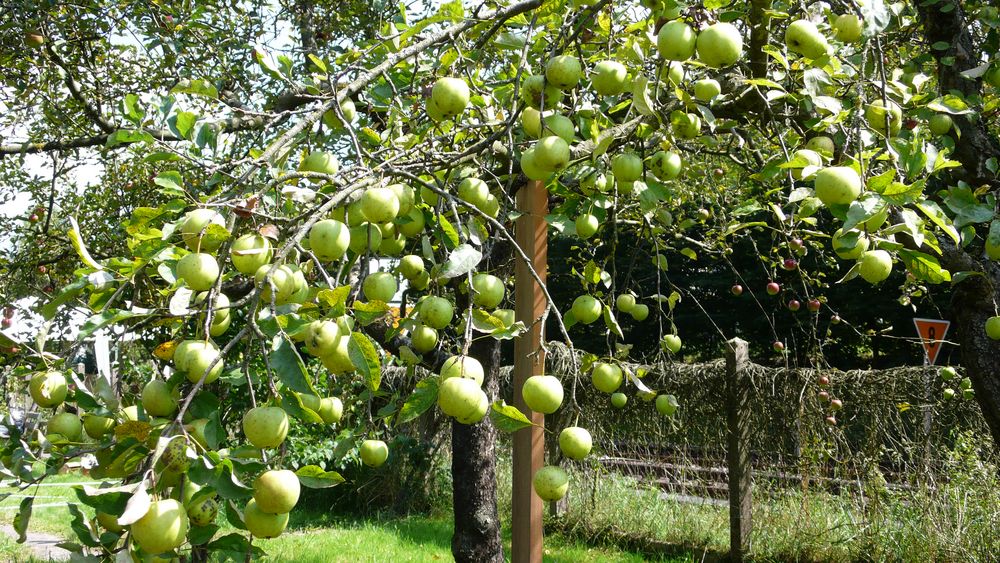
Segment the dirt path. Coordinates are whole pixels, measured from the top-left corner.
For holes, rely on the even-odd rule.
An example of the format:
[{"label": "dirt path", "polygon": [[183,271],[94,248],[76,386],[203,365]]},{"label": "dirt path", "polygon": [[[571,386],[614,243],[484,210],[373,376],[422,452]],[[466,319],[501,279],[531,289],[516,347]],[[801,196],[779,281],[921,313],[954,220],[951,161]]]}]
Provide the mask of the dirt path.
[{"label": "dirt path", "polygon": [[[64,539],[53,535],[37,532],[29,531],[27,534],[27,540],[23,545],[27,546],[31,551],[34,557],[43,561],[67,561],[70,557],[70,551],[57,547],[56,544],[64,542]],[[17,534],[13,527],[9,525],[0,525],[0,529],[4,533],[12,538],[17,538]]]}]

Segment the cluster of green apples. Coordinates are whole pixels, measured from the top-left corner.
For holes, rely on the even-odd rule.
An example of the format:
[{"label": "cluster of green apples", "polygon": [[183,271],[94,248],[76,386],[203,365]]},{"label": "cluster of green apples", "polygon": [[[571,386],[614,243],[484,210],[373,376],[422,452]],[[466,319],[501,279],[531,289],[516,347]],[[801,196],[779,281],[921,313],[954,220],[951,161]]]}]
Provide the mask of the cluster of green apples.
[{"label": "cluster of green apples", "polygon": [[[958,391],[952,387],[946,387],[943,391],[943,398],[947,400],[953,399],[960,396],[962,399],[969,400],[975,398],[975,392],[972,386],[972,380],[968,377],[964,377],[958,381]],[[942,367],[939,373],[942,380],[947,383],[952,381],[957,378],[959,374],[955,368],[951,366]]]}]

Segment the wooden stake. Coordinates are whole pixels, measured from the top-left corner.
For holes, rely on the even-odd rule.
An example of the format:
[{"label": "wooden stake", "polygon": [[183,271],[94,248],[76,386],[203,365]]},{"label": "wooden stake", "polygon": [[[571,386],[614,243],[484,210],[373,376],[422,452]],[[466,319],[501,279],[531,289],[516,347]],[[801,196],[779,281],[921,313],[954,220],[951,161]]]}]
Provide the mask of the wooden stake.
[{"label": "wooden stake", "polygon": [[[544,463],[544,415],[531,411],[526,405],[520,393],[524,383],[529,377],[544,373],[544,352],[539,345],[545,329],[538,320],[545,310],[546,302],[542,289],[534,280],[526,264],[518,260],[515,267],[515,304],[516,320],[524,322],[529,330],[515,340],[514,378],[514,405],[537,425],[517,431],[513,437],[512,524],[512,542],[511,559],[513,563],[538,563],[542,561],[543,532],[542,528],[543,502],[533,491],[532,476]],[[516,194],[517,208],[521,214],[516,223],[515,240],[532,262],[532,266],[542,281],[546,281],[547,259],[547,191],[541,181],[530,181]]]}]

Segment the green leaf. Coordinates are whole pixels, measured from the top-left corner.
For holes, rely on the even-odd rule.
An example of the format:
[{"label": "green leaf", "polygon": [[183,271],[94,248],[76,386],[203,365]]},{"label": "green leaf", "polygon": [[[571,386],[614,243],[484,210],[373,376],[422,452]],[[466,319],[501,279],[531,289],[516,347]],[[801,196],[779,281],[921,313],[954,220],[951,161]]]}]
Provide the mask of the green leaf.
[{"label": "green leaf", "polygon": [[114,515],[118,515],[123,512],[129,498],[136,488],[135,484],[114,487],[99,488],[83,485],[74,486],[73,489],[76,496],[81,503],[98,511]]},{"label": "green leaf", "polygon": [[221,537],[206,545],[206,550],[214,556],[224,554],[235,554],[234,560],[242,561],[246,558],[254,559],[249,556],[263,556],[265,553],[262,549],[256,546],[252,546],[249,541],[244,535],[237,533],[232,533]]},{"label": "green leaf", "polygon": [[76,503],[69,503],[68,506],[71,518],[70,524],[80,543],[88,547],[98,547],[102,544],[94,536],[93,532],[87,524],[86,519]]},{"label": "green leaf", "polygon": [[190,139],[189,136],[197,120],[197,116],[192,113],[183,111],[179,111],[168,120],[168,124],[178,136],[184,139]]},{"label": "green leaf", "polygon": [[234,472],[233,462],[229,459],[223,459],[216,467],[213,477],[209,482],[223,499],[249,499],[252,495],[253,489],[241,482]]},{"label": "green leaf", "polygon": [[298,469],[295,473],[303,486],[310,488],[329,488],[340,484],[346,481],[340,474],[334,471],[326,471],[315,465],[308,465]]},{"label": "green leaf", "polygon": [[218,531],[219,529],[218,525],[211,524],[206,526],[192,526],[189,530],[188,539],[192,545],[203,545],[210,541]]},{"label": "green leaf", "polygon": [[367,302],[355,301],[352,307],[353,315],[361,326],[366,326],[385,316],[389,309],[389,305],[380,301],[371,301]]},{"label": "green leaf", "polygon": [[141,142],[152,143],[154,140],[153,136],[144,131],[138,130],[117,130],[108,136],[105,147],[110,148],[123,144],[128,144]]},{"label": "green leaf", "polygon": [[134,312],[123,310],[110,309],[92,316],[81,326],[78,336],[78,340],[85,339],[98,330],[112,324],[114,324],[123,320],[139,316]]},{"label": "green leaf", "polygon": [[514,406],[508,405],[502,401],[497,401],[492,404],[490,413],[490,417],[494,424],[500,431],[511,433],[534,425],[521,411]]},{"label": "green leaf", "polygon": [[182,196],[186,193],[183,187],[183,180],[179,172],[173,170],[170,170],[159,173],[153,180],[154,184],[180,196]]},{"label": "green leaf", "polygon": [[14,516],[12,524],[16,533],[18,534],[17,543],[24,543],[27,538],[26,534],[32,513],[32,509],[34,496],[23,498],[20,503],[18,513]]},{"label": "green leaf", "polygon": [[461,244],[452,251],[441,269],[440,275],[449,278],[454,278],[468,273],[474,270],[484,256],[479,250],[468,244]]},{"label": "green leaf", "polygon": [[88,284],[88,280],[84,277],[78,279],[71,284],[63,287],[56,296],[41,308],[41,314],[46,321],[51,320],[56,314],[61,306],[68,301],[78,296]]},{"label": "green leaf", "polygon": [[292,416],[308,423],[317,424],[323,424],[324,422],[322,418],[319,414],[305,406],[298,394],[286,388],[281,390],[281,407]]},{"label": "green leaf", "polygon": [[346,302],[351,290],[351,286],[346,285],[333,289],[324,289],[318,292],[317,299],[320,305],[330,310],[330,314],[335,317],[343,316],[346,312]]},{"label": "green leaf", "polygon": [[871,219],[883,211],[887,206],[886,202],[879,195],[873,194],[869,194],[863,198],[852,202],[849,207],[847,213],[847,217],[842,228],[845,232],[854,228],[855,226]]},{"label": "green leaf", "polygon": [[215,99],[218,98],[218,92],[216,87],[210,81],[203,79],[199,79],[189,80],[185,79],[180,81],[170,92],[171,94],[184,93],[202,96]]},{"label": "green leaf", "polygon": [[927,216],[931,221],[952,238],[955,243],[960,245],[960,238],[957,230],[954,226],[951,221],[937,203],[929,200],[924,200],[915,204],[917,208]]},{"label": "green leaf", "polygon": [[413,391],[404,403],[397,416],[396,424],[399,425],[412,421],[431,408],[435,403],[437,399],[439,383],[439,376],[433,375],[423,379],[417,383]]},{"label": "green leaf", "polygon": [[947,94],[927,104],[927,108],[940,112],[955,115],[961,115],[974,112],[962,98],[953,94]]},{"label": "green leaf", "polygon": [[939,284],[952,279],[949,271],[942,268],[938,260],[933,256],[920,252],[903,249],[898,252],[901,259],[907,267],[909,271],[915,275],[918,279],[934,284]]},{"label": "green leaf", "polygon": [[611,331],[621,339],[624,339],[624,335],[620,326],[616,319],[610,305],[605,304],[603,308],[603,316],[605,324]]},{"label": "green leaf", "polygon": [[373,394],[378,391],[381,381],[381,365],[378,353],[373,342],[365,334],[358,332],[353,332],[348,347],[349,355],[352,362],[364,378],[369,391]]},{"label": "green leaf", "polygon": [[271,369],[275,372],[284,385],[294,391],[315,395],[317,394],[310,381],[304,363],[292,344],[284,335],[280,334],[273,338],[271,351],[268,356],[268,363]]}]

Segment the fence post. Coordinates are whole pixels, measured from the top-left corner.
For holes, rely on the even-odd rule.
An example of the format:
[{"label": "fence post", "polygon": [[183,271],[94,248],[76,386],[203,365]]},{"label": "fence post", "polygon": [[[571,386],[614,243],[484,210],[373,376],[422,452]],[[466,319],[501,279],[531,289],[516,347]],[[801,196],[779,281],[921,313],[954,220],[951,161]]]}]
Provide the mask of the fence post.
[{"label": "fence post", "polygon": [[[535,471],[544,466],[544,416],[529,409],[522,398],[521,389],[528,377],[544,373],[545,356],[540,344],[544,335],[544,327],[538,321],[548,305],[541,288],[531,274],[528,264],[518,259],[515,264],[515,306],[516,318],[530,328],[514,340],[514,405],[536,425],[514,432],[513,437],[511,559],[512,563],[541,563],[543,554],[543,502],[533,491],[532,480]],[[547,191],[543,182],[531,181],[516,194],[517,210],[522,213],[515,224],[515,240],[530,260],[541,281],[545,283],[547,272]]]},{"label": "fence post", "polygon": [[749,443],[748,404],[750,384],[747,380],[747,367],[749,363],[747,342],[738,338],[727,341],[726,354],[726,406],[728,431],[727,436],[727,457],[730,515],[730,557],[732,561],[742,562],[750,546],[751,518],[752,507],[751,486],[752,471],[750,461]]}]

